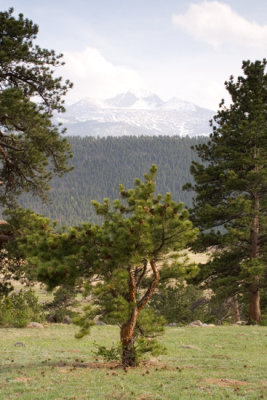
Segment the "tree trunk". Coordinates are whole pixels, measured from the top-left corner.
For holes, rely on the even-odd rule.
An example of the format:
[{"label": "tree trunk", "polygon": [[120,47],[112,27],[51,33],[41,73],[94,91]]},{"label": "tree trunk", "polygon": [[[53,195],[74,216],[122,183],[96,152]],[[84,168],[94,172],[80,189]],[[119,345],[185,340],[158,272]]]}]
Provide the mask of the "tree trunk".
[{"label": "tree trunk", "polygon": [[134,346],[134,337],[133,337],[136,324],[138,315],[138,309],[135,307],[130,317],[127,322],[126,322],[122,325],[120,334],[122,349],[122,362],[123,366],[132,367],[136,366],[137,364],[137,359],[136,352]]},{"label": "tree trunk", "polygon": [[132,367],[136,366],[138,361],[136,351],[134,345],[135,338],[134,333],[139,313],[151,298],[159,282],[160,277],[155,260],[151,260],[150,263],[154,278],[150,285],[141,299],[138,303],[136,298],[137,288],[137,283],[135,275],[133,269],[129,268],[129,282],[128,280],[129,288],[129,297],[130,301],[133,306],[132,311],[127,321],[122,325],[120,333],[120,337],[122,348],[122,362],[123,366],[128,367]]},{"label": "tree trunk", "polygon": [[234,316],[235,323],[239,323],[241,319],[240,316],[240,312],[238,300],[237,295],[234,295],[231,300],[231,303]]},{"label": "tree trunk", "polygon": [[[255,276],[252,283],[250,284],[249,291],[250,296],[249,305],[249,314],[248,323],[254,323],[259,324],[261,317],[260,299],[259,278],[258,276]],[[259,258],[259,214],[258,216],[259,210],[259,197],[256,192],[254,195],[254,212],[255,214],[252,221],[250,240],[251,247],[250,252],[250,256],[251,260]]]},{"label": "tree trunk", "polygon": [[251,284],[249,288],[250,297],[249,312],[249,316],[248,323],[250,324],[254,323],[259,324],[260,322],[261,317],[260,298],[260,291],[258,285],[257,278],[255,278],[255,283]]}]

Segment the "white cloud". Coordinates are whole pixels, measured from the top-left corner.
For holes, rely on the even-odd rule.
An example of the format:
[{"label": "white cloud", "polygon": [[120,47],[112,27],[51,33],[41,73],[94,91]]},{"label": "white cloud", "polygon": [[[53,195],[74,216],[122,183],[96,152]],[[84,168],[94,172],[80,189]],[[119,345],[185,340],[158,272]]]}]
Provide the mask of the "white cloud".
[{"label": "white cloud", "polygon": [[218,47],[225,43],[227,44],[238,45],[248,47],[267,48],[267,25],[262,26],[254,22],[249,21],[239,15],[228,5],[224,3],[216,1],[204,1],[201,3],[196,3],[190,4],[189,8],[185,14],[173,15],[172,20],[173,24],[187,33],[196,39],[207,43],[215,47]]},{"label": "white cloud", "polygon": [[[167,100],[174,97],[191,102],[199,106],[216,111],[222,98],[228,98],[227,93],[224,86],[224,82],[229,76],[233,70],[232,68],[227,68],[230,72],[217,71],[217,73],[212,72],[209,68],[208,61],[202,63],[199,59],[194,60],[193,57],[187,60],[182,58],[180,64],[176,63],[172,67],[162,71],[160,80],[157,71],[146,76],[149,88],[154,92],[160,95],[162,99]],[[199,68],[195,68],[197,64]]]},{"label": "white cloud", "polygon": [[141,79],[137,72],[129,68],[119,65],[115,65],[110,62],[95,48],[87,47],[86,49],[80,52],[64,52],[64,57],[66,64],[64,67],[64,75],[74,83],[74,88],[69,92],[68,99],[70,101],[75,101],[84,97],[105,98],[127,90],[130,88],[141,87],[142,83]]}]

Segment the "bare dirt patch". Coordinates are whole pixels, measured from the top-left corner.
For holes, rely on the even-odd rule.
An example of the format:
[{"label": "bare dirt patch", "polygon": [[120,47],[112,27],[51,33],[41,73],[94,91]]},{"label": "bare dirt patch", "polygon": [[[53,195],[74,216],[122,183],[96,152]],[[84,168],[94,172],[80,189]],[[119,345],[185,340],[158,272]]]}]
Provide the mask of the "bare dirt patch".
[{"label": "bare dirt patch", "polygon": [[27,382],[31,380],[31,378],[29,377],[16,377],[14,380],[14,382]]},{"label": "bare dirt patch", "polygon": [[157,361],[144,361],[140,362],[138,366],[134,367],[125,367],[119,362],[112,361],[110,362],[99,361],[95,362],[87,362],[76,360],[78,361],[72,362],[66,362],[62,361],[56,362],[47,362],[46,365],[55,368],[60,368],[58,372],[68,372],[67,368],[72,368],[76,369],[80,368],[85,369],[105,369],[109,370],[118,369],[135,369],[152,368],[157,371],[164,370],[171,371],[180,370],[188,368],[196,368],[193,366],[185,367],[175,366],[171,366],[164,363],[161,363]]},{"label": "bare dirt patch", "polygon": [[207,378],[209,379],[205,379],[205,383],[211,384],[212,385],[216,385],[222,387],[233,387],[246,386],[250,384],[249,382],[231,379],[221,378]]}]

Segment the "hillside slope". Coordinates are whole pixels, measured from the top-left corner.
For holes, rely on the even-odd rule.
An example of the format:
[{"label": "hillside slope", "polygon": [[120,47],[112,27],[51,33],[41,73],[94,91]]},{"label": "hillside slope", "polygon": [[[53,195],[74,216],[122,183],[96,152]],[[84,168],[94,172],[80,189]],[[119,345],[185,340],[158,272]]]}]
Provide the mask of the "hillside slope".
[{"label": "hillside slope", "polygon": [[207,139],[202,138],[158,137],[148,137],[94,138],[88,137],[84,138],[73,137],[69,138],[74,156],[72,163],[75,167],[73,171],[67,174],[62,178],[53,178],[50,195],[52,202],[45,206],[36,198],[30,198],[24,195],[19,202],[24,206],[32,208],[36,211],[57,220],[62,224],[72,225],[86,221],[97,221],[91,202],[92,198],[101,201],[105,197],[116,198],[118,194],[118,187],[121,183],[127,187],[132,187],[136,177],[142,178],[144,173],[148,171],[152,164],[157,164],[158,168],[157,185],[157,191],[164,193],[170,191],[176,201],[183,201],[187,205],[191,204],[192,194],[181,190],[184,184],[192,179],[189,171],[192,160],[197,158],[190,147]]}]

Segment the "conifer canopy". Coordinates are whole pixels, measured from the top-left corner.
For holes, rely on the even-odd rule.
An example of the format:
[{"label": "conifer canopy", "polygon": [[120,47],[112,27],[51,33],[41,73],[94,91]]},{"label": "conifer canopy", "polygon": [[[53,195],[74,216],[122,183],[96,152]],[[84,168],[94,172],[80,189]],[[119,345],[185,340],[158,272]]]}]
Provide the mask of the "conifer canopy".
[{"label": "conifer canopy", "polygon": [[240,293],[249,294],[249,300],[248,321],[259,323],[261,318],[260,303],[260,289],[266,286],[267,270],[267,248],[266,244],[267,232],[267,88],[266,60],[261,61],[243,61],[243,74],[235,80],[232,75],[229,81],[225,83],[226,88],[231,97],[232,102],[230,106],[226,107],[222,99],[219,110],[211,123],[213,131],[207,144],[200,144],[194,148],[203,163],[192,162],[191,171],[195,179],[195,185],[190,184],[186,187],[196,190],[192,217],[196,225],[200,227],[201,231],[199,246],[204,250],[211,246],[218,250],[209,264],[203,267],[200,279],[205,279],[218,292],[225,296],[234,295]]},{"label": "conifer canopy", "polygon": [[64,112],[63,98],[67,91],[72,85],[68,80],[64,84],[61,77],[54,76],[55,68],[62,65],[62,54],[57,55],[53,50],[43,49],[33,43],[38,33],[38,26],[21,14],[15,19],[12,8],[5,12],[0,12],[0,163],[0,205],[10,204],[23,191],[27,191],[44,198],[48,187],[48,183],[54,173],[60,175],[68,170],[67,161],[71,154],[67,141],[60,136],[64,130],[53,124],[52,118],[53,111]]},{"label": "conifer canopy", "polygon": [[98,225],[87,223],[61,232],[56,230],[48,220],[22,209],[10,211],[8,220],[17,238],[14,244],[21,257],[26,256],[30,267],[33,264],[38,279],[48,284],[50,288],[60,285],[83,287],[85,296],[90,295],[91,299],[84,315],[76,322],[81,326],[80,337],[87,333],[96,315],[108,323],[115,323],[120,325],[122,356],[122,363],[126,366],[134,366],[138,361],[138,349],[140,345],[146,352],[153,344],[144,338],[162,329],[162,318],[157,317],[149,306],[149,302],[160,281],[167,282],[176,278],[197,274],[197,267],[179,259],[179,252],[184,250],[196,237],[198,230],[192,227],[188,213],[182,203],[176,203],[169,192],[164,195],[155,195],[155,180],[157,168],[154,164],[143,180],[136,179],[134,189],[126,189],[121,185],[119,189],[120,197],[112,203],[108,199],[104,199],[103,203],[93,202],[97,214],[102,217],[102,224]]}]

